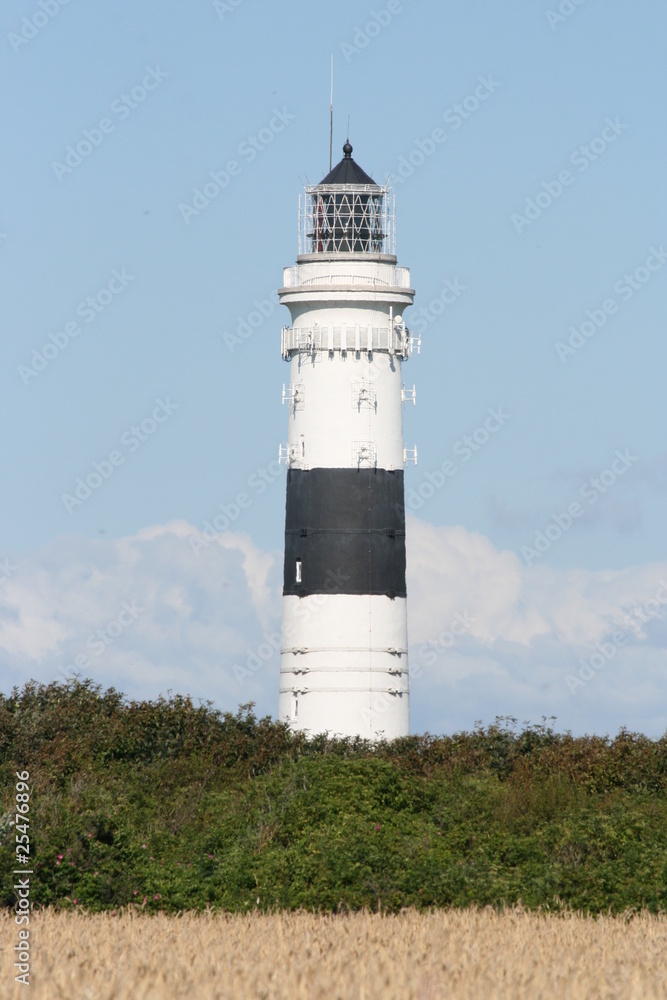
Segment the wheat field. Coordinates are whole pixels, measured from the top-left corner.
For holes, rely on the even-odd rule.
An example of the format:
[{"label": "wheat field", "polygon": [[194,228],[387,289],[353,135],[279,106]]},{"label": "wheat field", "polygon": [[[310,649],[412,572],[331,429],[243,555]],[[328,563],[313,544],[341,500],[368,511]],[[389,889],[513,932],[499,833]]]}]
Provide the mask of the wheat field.
[{"label": "wheat field", "polygon": [[375,1000],[501,1000],[589,1000],[616,998],[664,1000],[667,996],[667,916],[636,915],[628,918],[539,915],[515,908],[500,914],[490,910],[440,911],[425,913],[407,911],[391,916],[363,913],[345,915],[283,914],[147,916],[138,912],[92,915],[46,911],[34,913],[30,923],[31,970],[29,991],[14,982],[13,946],[18,940],[12,912],[1,916],[0,995],[9,998],[30,996],[33,1000],[158,1000],[232,998],[239,1000]]}]

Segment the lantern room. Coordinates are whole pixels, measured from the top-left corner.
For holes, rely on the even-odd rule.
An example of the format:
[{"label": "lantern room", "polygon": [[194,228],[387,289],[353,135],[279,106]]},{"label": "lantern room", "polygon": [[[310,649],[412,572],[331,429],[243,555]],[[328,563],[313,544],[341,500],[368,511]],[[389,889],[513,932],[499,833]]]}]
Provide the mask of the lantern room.
[{"label": "lantern room", "polygon": [[362,254],[394,254],[394,199],[386,187],[377,184],[352,158],[353,147],[347,140],[343,147],[344,157],[318,185],[306,187],[304,202],[299,204],[299,255]]}]

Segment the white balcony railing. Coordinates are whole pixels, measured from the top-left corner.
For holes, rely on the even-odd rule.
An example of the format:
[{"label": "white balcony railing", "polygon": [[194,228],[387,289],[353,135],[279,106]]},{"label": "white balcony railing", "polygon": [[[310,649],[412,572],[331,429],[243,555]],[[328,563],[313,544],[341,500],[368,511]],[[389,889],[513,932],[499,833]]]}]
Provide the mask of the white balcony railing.
[{"label": "white balcony railing", "polygon": [[327,275],[317,276],[305,279],[302,286],[306,287],[315,285],[320,286],[353,285],[372,287],[376,287],[381,286],[385,287],[389,286],[389,282],[376,276],[363,275],[357,274],[345,274],[331,273]]},{"label": "white balcony railing", "polygon": [[281,354],[288,361],[294,352],[314,354],[325,352],[356,353],[378,351],[396,355],[406,360],[411,355],[414,338],[403,324],[395,324],[392,328],[388,327],[362,326],[358,324],[338,326],[328,325],[302,327],[283,327],[281,333]]},{"label": "white balcony railing", "polygon": [[390,268],[383,268],[383,272],[387,277],[359,274],[344,274],[333,272],[303,278],[303,272],[299,265],[284,268],[283,284],[285,288],[345,286],[400,288],[410,288],[410,268],[397,266]]}]

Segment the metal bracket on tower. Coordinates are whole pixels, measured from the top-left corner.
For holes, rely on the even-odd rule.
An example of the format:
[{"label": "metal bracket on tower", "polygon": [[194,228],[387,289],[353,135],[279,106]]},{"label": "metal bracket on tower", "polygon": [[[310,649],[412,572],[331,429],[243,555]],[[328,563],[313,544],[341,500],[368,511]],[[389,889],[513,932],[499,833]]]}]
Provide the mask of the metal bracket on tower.
[{"label": "metal bracket on tower", "polygon": [[296,348],[301,355],[310,355],[311,361],[314,363],[321,361],[322,339],[322,331],[316,324],[311,328],[298,328],[295,330],[296,338]]},{"label": "metal bracket on tower", "polygon": [[421,335],[418,334],[417,336],[410,336],[408,342],[408,354],[410,355],[414,353],[420,354],[421,346]]},{"label": "metal bracket on tower", "polygon": [[404,448],[404,462],[406,463],[410,461],[414,462],[415,465],[417,465],[417,446],[415,445],[412,449]]},{"label": "metal bracket on tower", "polygon": [[363,379],[352,383],[352,406],[359,409],[363,408],[375,409],[377,401],[377,393],[373,382],[369,380]]},{"label": "metal bracket on tower", "polygon": [[305,440],[304,435],[300,435],[299,442],[295,442],[285,444],[281,443],[279,446],[279,454],[278,459],[279,463],[285,462],[288,469],[295,468],[306,469]]},{"label": "metal bracket on tower", "polygon": [[365,441],[361,442],[353,442],[352,453],[352,465],[358,467],[375,467],[377,460],[377,453],[375,443],[371,441]]},{"label": "metal bracket on tower", "polygon": [[300,466],[299,446],[296,444],[281,444],[279,446],[279,455],[278,459],[279,463],[285,463],[288,469],[295,466]]},{"label": "metal bracket on tower", "polygon": [[401,392],[401,398],[404,405],[408,401],[412,401],[413,405],[416,405],[416,388],[414,384],[411,390],[404,385],[403,386]]},{"label": "metal bracket on tower", "polygon": [[305,398],[305,391],[303,383],[291,383],[288,387],[283,383],[282,398],[283,405],[287,401],[294,412],[303,409]]}]

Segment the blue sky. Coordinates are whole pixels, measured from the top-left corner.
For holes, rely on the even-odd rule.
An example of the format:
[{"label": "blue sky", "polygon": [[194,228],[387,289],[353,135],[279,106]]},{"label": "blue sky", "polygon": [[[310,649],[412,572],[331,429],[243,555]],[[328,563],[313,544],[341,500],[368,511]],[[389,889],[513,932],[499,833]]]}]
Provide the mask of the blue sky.
[{"label": "blue sky", "polygon": [[[664,396],[667,218],[664,161],[667,9],[657,0],[518,3],[345,2],[76,2],[9,0],[3,8],[4,204],[0,221],[4,310],[3,453],[6,470],[0,550],[0,687],[67,676],[77,657],[90,655],[84,672],[133,696],[153,697],[169,688],[212,700],[223,709],[254,698],[261,712],[276,713],[278,656],[242,677],[248,656],[279,626],[284,477],[274,464],[288,422],[281,401],[280,326],[290,320],[274,295],[297,252],[297,201],[304,181],[316,182],[328,171],[329,55],[334,54],[334,161],[349,129],[355,158],[378,182],[394,177],[399,263],[410,266],[417,300],[404,319],[422,332],[422,353],[406,365],[405,382],[417,385],[417,406],[406,409],[406,444],[418,444],[419,464],[406,470],[407,495],[413,497],[408,557],[414,731],[450,731],[502,713],[535,720],[546,714],[575,731],[614,732],[621,724],[656,735],[667,728],[664,621],[660,579],[667,579],[667,534],[664,529],[667,453],[660,401]],[[191,541],[223,505],[230,529],[196,552]],[[477,619],[454,646],[440,640],[456,613]],[[224,187],[195,213],[186,209],[214,173]],[[101,482],[79,504],[63,500],[96,468]],[[107,639],[99,657],[86,641],[100,629]],[[605,662],[591,673],[582,666],[597,654]],[[122,607],[134,600],[144,610],[135,618]]]}]

